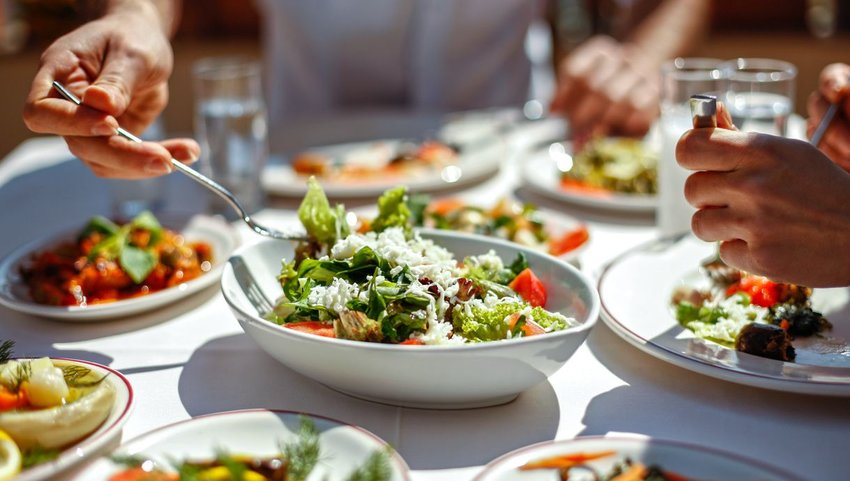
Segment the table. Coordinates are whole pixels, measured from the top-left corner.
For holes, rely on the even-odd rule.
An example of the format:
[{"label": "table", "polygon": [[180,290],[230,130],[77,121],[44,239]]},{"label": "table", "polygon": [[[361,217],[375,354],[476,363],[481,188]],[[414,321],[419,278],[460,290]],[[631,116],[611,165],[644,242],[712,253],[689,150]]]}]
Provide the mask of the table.
[{"label": "table", "polygon": [[[368,428],[394,446],[411,467],[413,481],[468,481],[489,461],[520,446],[547,440],[614,433],[632,433],[688,442],[737,452],[816,481],[850,479],[850,462],[845,454],[850,443],[850,404],[847,399],[780,393],[720,381],[669,365],[631,347],[600,321],[584,344],[559,372],[507,405],[475,410],[437,411],[400,408],[355,399],[331,390],[280,365],[262,351],[244,334],[215,286],[156,312],[116,321],[85,324],[64,323],[32,317],[0,308],[0,338],[17,339],[17,354],[25,356],[61,356],[85,359],[109,365],[125,373],[134,386],[138,404],[123,431],[125,441],[155,428],[201,414],[245,408],[261,407],[303,411],[327,416]],[[96,178],[71,156],[60,139],[38,137],[23,143],[0,164],[0,257],[24,241],[83,224],[92,214],[109,214],[108,183]],[[592,241],[580,259],[585,271],[593,275],[616,254],[656,236],[652,218],[621,218],[560,206],[561,210],[588,220]],[[498,175],[464,192],[467,198],[492,198],[494,193],[508,194],[519,185],[515,162],[510,161]],[[171,175],[167,180],[168,201],[190,208],[202,194],[186,179]],[[293,212],[266,208],[258,218],[280,227],[295,220]],[[240,226],[240,231],[247,242],[257,238]]]}]

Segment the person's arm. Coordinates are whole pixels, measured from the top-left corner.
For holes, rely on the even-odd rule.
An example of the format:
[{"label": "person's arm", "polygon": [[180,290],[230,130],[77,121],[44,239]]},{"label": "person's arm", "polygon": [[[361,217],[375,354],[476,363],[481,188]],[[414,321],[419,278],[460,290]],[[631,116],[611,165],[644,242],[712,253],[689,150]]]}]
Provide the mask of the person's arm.
[{"label": "person's arm", "polygon": [[[179,4],[167,0],[108,0],[104,5],[103,15],[53,42],[43,53],[25,105],[24,120],[28,127],[35,132],[56,134],[64,137],[71,151],[88,165],[96,175],[108,177],[139,178],[166,174],[171,170],[170,157],[191,162],[199,156],[200,148],[192,139],[178,139],[138,144],[127,141],[115,134],[118,124],[138,135],[153,122],[166,105],[168,96],[167,80],[171,73],[173,59],[168,37],[174,30]],[[83,105],[77,106],[59,97],[51,85],[54,80],[61,82],[81,98]]]},{"label": "person's arm", "polygon": [[686,181],[684,194],[689,203],[698,209],[692,219],[692,230],[697,237],[706,241],[721,241],[720,254],[723,261],[734,267],[775,280],[815,287],[850,286],[850,173],[843,170],[808,142],[761,134],[734,131],[728,112],[718,110],[718,129],[694,129],[684,134],[677,146],[676,157],[681,166],[694,172]]},{"label": "person's arm", "polygon": [[560,62],[557,90],[551,106],[552,110],[566,115],[575,134],[616,135],[640,136],[645,134],[657,116],[660,93],[660,67],[665,60],[690,52],[705,34],[710,4],[708,0],[666,0],[656,10],[634,29],[624,42],[620,43],[607,36],[592,37]]},{"label": "person's arm", "polygon": [[808,134],[810,138],[831,104],[840,104],[818,147],[836,163],[850,172],[850,65],[839,63],[835,63],[824,68],[820,75],[819,90],[811,94],[808,101]]}]

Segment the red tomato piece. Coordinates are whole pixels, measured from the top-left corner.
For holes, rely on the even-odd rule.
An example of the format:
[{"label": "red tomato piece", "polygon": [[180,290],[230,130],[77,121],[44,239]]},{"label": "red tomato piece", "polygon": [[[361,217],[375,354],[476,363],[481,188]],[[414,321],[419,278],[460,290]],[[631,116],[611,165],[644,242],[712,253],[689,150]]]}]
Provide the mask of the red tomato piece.
[{"label": "red tomato piece", "polygon": [[772,281],[765,277],[759,276],[746,276],[736,283],[727,288],[726,296],[730,296],[738,292],[743,292],[750,296],[751,302],[756,305],[763,307],[770,307],[776,304],[779,300],[782,286],[778,283]]},{"label": "red tomato piece", "polygon": [[526,268],[515,277],[508,286],[533,307],[541,307],[545,305],[547,300],[547,294],[545,286],[533,272],[530,268]]},{"label": "red tomato piece", "polygon": [[335,336],[333,326],[332,324],[318,321],[303,321],[299,322],[295,322],[283,324],[283,327],[315,335],[334,338]]},{"label": "red tomato piece", "polygon": [[399,345],[415,345],[419,346],[421,345],[425,345],[425,344],[422,340],[418,339],[407,339],[407,340],[400,342]]},{"label": "red tomato piece", "polygon": [[553,255],[561,255],[576,249],[585,243],[589,237],[589,233],[587,228],[584,224],[577,228],[567,232],[559,238],[554,238],[549,241],[549,253]]}]

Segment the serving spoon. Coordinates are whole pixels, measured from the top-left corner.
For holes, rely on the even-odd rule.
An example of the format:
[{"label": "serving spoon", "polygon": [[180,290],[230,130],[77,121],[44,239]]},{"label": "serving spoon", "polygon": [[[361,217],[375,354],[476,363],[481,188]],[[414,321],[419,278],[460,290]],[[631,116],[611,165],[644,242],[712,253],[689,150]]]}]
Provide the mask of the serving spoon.
[{"label": "serving spoon", "polygon": [[[284,232],[259,224],[251,218],[234,194],[218,183],[188,166],[171,157],[171,166],[214,193],[226,201],[239,215],[242,220],[255,232],[261,235],[281,240],[302,241],[308,240],[307,236],[303,233]],[[80,106],[82,101],[63,85],[55,79],[52,83],[55,89],[66,99]],[[143,143],[142,139],[119,126],[116,130],[116,134],[132,142]]]}]

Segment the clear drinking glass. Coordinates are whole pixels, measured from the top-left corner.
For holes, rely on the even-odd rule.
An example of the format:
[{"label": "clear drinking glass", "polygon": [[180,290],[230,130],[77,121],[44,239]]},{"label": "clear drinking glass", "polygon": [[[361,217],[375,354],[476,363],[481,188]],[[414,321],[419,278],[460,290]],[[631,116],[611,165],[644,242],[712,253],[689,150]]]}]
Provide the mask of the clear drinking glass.
[{"label": "clear drinking glass", "polygon": [[662,236],[684,232],[690,230],[690,221],[694,211],[684,198],[684,185],[689,172],[678,165],[675,155],[676,145],[683,133],[692,128],[693,122],[688,99],[695,94],[719,95],[721,87],[722,73],[720,69],[721,60],[706,58],[677,58],[662,65],[662,83],[660,112],[661,152],[658,168],[658,192],[659,204],[657,212],[657,225]]},{"label": "clear drinking glass", "polygon": [[[120,221],[128,221],[144,211],[150,211],[156,214],[165,207],[166,185],[167,177],[150,178],[133,180],[107,179],[111,202],[112,217]],[[144,140],[159,140],[164,138],[164,130],[161,118],[157,118],[140,137]]]},{"label": "clear drinking glass", "polygon": [[757,58],[739,58],[722,63],[722,68],[724,80],[724,95],[722,99],[732,117],[734,124],[742,131],[767,133],[773,135],[786,136],[788,119],[794,108],[795,85],[797,70],[793,64],[780,60]]},{"label": "clear drinking glass", "polygon": [[[196,135],[202,147],[201,170],[234,193],[248,212],[255,212],[262,207],[264,198],[259,177],[268,157],[268,145],[266,111],[262,93],[261,68],[258,61],[239,57],[205,58],[196,62],[193,67],[196,99],[195,118]],[[235,216],[231,208],[219,197],[211,196],[211,212],[231,218]]]}]

